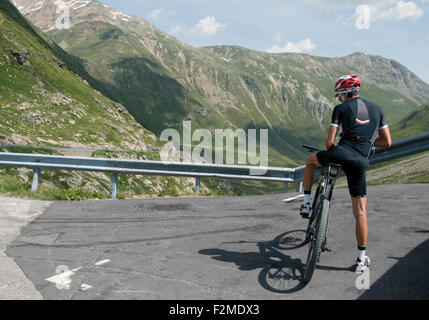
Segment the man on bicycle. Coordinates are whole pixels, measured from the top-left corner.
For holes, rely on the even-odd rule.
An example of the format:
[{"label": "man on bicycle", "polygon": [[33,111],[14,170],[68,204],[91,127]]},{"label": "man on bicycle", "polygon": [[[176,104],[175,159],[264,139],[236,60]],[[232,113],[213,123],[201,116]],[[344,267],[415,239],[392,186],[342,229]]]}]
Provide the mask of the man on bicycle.
[{"label": "man on bicycle", "polygon": [[[300,212],[303,218],[308,218],[311,212],[310,200],[315,168],[333,163],[341,165],[347,177],[349,191],[351,196],[353,211],[356,222],[356,238],[358,246],[358,255],[355,266],[357,272],[362,272],[370,265],[370,259],[365,253],[366,249],[368,229],[366,215],[366,171],[369,165],[369,156],[373,145],[377,147],[391,147],[391,138],[388,126],[382,109],[377,105],[359,97],[359,91],[361,84],[358,75],[347,74],[338,79],[335,85],[335,92],[341,104],[335,107],[332,117],[332,122],[326,144],[327,151],[323,151],[310,155],[307,159],[304,174],[304,201]],[[340,127],[343,127],[339,144],[335,146],[334,141]]]}]

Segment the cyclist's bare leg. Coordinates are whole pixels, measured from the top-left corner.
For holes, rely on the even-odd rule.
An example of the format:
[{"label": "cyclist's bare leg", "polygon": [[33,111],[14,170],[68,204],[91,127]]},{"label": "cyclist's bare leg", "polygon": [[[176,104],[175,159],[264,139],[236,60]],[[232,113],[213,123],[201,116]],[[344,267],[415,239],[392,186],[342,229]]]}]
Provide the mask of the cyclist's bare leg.
[{"label": "cyclist's bare leg", "polygon": [[366,197],[358,198],[352,197],[353,214],[355,218],[356,222],[356,238],[358,245],[362,247],[366,247],[367,241],[368,229],[366,213]]},{"label": "cyclist's bare leg", "polygon": [[321,166],[317,159],[316,153],[313,153],[307,157],[306,166],[304,172],[304,190],[309,191],[311,191],[314,180],[314,175],[315,169]]}]

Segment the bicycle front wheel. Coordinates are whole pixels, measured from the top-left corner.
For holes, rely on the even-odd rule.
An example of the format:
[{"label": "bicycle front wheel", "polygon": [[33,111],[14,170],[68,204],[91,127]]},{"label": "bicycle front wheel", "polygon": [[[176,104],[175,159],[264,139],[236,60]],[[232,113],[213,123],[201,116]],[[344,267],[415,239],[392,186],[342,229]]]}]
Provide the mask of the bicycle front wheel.
[{"label": "bicycle front wheel", "polygon": [[306,266],[304,274],[304,283],[307,284],[309,283],[313,275],[316,265],[319,261],[323,243],[325,242],[326,234],[328,225],[329,205],[330,205],[329,200],[325,199],[323,202],[323,207],[320,215],[317,222],[315,235],[311,241],[307,258]]}]

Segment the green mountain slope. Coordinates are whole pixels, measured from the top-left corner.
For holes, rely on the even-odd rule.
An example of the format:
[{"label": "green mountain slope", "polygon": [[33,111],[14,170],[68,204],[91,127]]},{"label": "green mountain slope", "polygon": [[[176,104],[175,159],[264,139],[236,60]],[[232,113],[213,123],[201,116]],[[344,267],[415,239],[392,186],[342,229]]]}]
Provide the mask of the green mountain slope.
[{"label": "green mountain slope", "polygon": [[[63,154],[76,156],[117,157],[128,159],[150,159],[159,160],[159,150],[163,143],[151,132],[143,127],[135,120],[123,106],[110,100],[94,89],[84,80],[77,75],[65,61],[74,62],[75,58],[69,56],[44,38],[19,12],[9,1],[1,0],[0,8],[0,151],[55,154]],[[32,174],[30,169],[0,168],[0,193],[18,196],[34,196],[45,199],[78,199],[108,197],[111,189],[111,175],[107,174],[50,170],[42,170],[40,191],[34,195],[30,193]],[[193,194],[194,179],[169,177],[119,176],[119,192],[120,196],[172,196]],[[228,194],[228,186],[217,188],[217,182],[208,181],[202,184],[203,194]],[[130,150],[127,152],[117,151],[121,149]],[[44,148],[34,148],[35,144]],[[63,147],[73,147],[73,149],[63,149]]]},{"label": "green mountain slope", "polygon": [[44,144],[77,146],[82,145],[102,146],[108,148],[122,148],[146,151],[149,145],[157,144],[157,138],[135,121],[125,108],[106,98],[87,84],[85,80],[81,79],[72,71],[67,66],[44,39],[33,29],[9,1],[2,1],[0,5],[0,97],[1,118],[0,116],[0,143],[11,144]]},{"label": "green mountain slope", "polygon": [[429,103],[423,105],[416,110],[412,112],[404,118],[391,127],[392,137],[397,140],[418,135],[429,132]]},{"label": "green mountain slope", "polygon": [[73,63],[90,84],[112,99],[124,105],[138,122],[158,134],[167,127],[181,129],[182,120],[192,120],[194,128],[269,128],[270,154],[270,164],[280,166],[296,165],[302,162],[306,154],[299,146],[303,143],[323,145],[330,119],[330,114],[336,103],[332,93],[333,81],[341,74],[358,71],[363,81],[362,95],[382,106],[391,124],[412,111],[429,98],[429,86],[397,62],[380,57],[358,53],[342,58],[327,58],[298,54],[269,54],[232,46],[220,46],[204,48],[193,48],[162,32],[139,17],[124,14],[98,1],[72,5],[72,27],[68,30],[55,30],[55,6],[48,0],[39,8],[30,7],[37,0],[15,0],[17,4],[30,20],[47,33],[69,53],[75,56]]}]

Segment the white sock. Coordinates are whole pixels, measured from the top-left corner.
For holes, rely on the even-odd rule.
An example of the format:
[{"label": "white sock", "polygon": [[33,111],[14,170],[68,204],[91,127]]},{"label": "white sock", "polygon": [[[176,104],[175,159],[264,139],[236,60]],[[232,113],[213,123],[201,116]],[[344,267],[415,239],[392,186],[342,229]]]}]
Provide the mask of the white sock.
[{"label": "white sock", "polygon": [[362,262],[366,261],[365,260],[365,255],[366,251],[364,250],[358,250],[358,259]]},{"label": "white sock", "polygon": [[304,204],[310,204],[311,198],[311,194],[304,194]]}]

